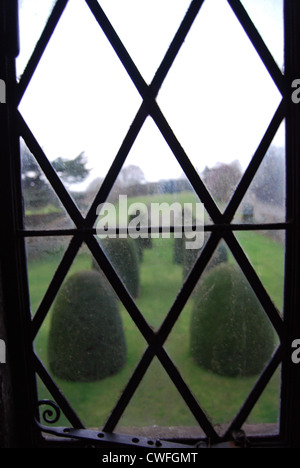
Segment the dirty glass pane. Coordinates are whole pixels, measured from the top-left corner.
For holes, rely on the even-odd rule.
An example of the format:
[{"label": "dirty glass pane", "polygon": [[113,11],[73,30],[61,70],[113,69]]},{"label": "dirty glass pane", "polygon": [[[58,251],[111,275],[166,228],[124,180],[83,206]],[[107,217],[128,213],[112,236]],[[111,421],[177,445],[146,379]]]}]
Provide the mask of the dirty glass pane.
[{"label": "dirty glass pane", "polygon": [[235,234],[250,262],[254,268],[259,278],[279,312],[282,314],[283,310],[284,282],[285,245],[285,230],[265,230],[263,231],[253,231],[239,232]]},{"label": "dirty glass pane", "polygon": [[[150,116],[145,122],[134,143],[119,174],[114,183],[108,197],[107,202],[100,204],[97,208],[98,217],[95,223],[95,227],[99,236],[101,230],[107,225],[107,236],[111,232],[116,232],[116,228],[121,230],[122,235],[126,235],[128,228],[128,236],[134,238],[141,237],[146,243],[148,238],[149,243],[154,239],[166,239],[171,237],[180,238],[193,225],[198,225],[199,231],[199,244],[203,244],[203,225],[208,221],[209,217],[204,205],[169,147]],[[160,164],[159,173],[156,166],[151,164],[153,149],[159,154]],[[187,235],[190,243],[198,239],[192,232]],[[153,146],[146,145],[150,138]]]},{"label": "dirty glass pane", "polygon": [[[278,426],[279,418],[279,413],[280,407],[278,403],[280,401],[281,375],[281,365],[280,365],[270,380],[257,403],[251,412],[242,428],[248,435],[263,435],[270,434],[268,435],[278,434],[279,424]],[[261,421],[261,425],[257,425],[257,421]]]},{"label": "dirty glass pane", "polygon": [[27,260],[27,267],[31,312],[33,316],[36,312],[62,259],[70,241],[70,237],[60,236],[45,236],[41,237],[29,237],[25,239],[25,244]]},{"label": "dirty glass pane", "polygon": [[[157,101],[171,128],[220,210],[225,210],[282,98],[227,2],[206,0],[159,93]],[[20,112],[83,215],[87,213],[123,142],[142,101],[131,80],[85,2],[69,2],[20,104]],[[95,237],[140,312],[153,331],[159,330],[206,244],[210,231],[202,228],[213,222],[153,118],[148,116],[134,142],[104,204],[95,209]],[[217,431],[222,433],[237,413],[275,349],[278,339],[252,291],[248,290],[242,272],[222,239],[165,342],[166,350]],[[35,350],[49,372],[88,427],[98,427],[104,424],[147,348],[145,340],[91,253],[85,244],[75,259],[34,341]],[[150,82],[190,2],[155,2],[151,7],[155,22],[149,21],[148,8],[142,9],[140,2],[103,2],[102,6],[146,81]],[[123,431],[125,426],[180,426],[194,430],[197,424],[160,363],[155,357],[117,426]],[[249,194],[255,196],[255,210],[238,211],[235,220],[241,222],[273,222],[284,218],[284,196],[284,131],[278,134],[256,175]],[[21,147],[25,224],[28,229],[63,229],[73,225],[24,142]],[[284,238],[274,239],[269,232],[258,232],[236,234],[247,256],[278,309],[282,310]],[[26,240],[32,310],[36,311],[70,240],[58,246],[56,238]],[[266,390],[259,410],[251,415],[250,424],[264,422],[276,425],[279,403],[277,373]],[[198,362],[193,353],[199,349],[194,311],[199,303],[209,308],[208,315],[213,325],[204,336],[205,344],[213,344],[208,366]],[[104,376],[98,364],[107,364],[112,357],[111,367]],[[105,337],[107,360],[98,354]],[[258,349],[265,359],[255,368]],[[39,381],[40,397],[47,397],[47,391]],[[119,325],[116,340],[108,327]],[[270,166],[278,171],[269,181]],[[172,210],[175,204],[179,210],[179,219]],[[249,201],[248,192],[239,210]],[[99,312],[105,315],[100,327]],[[252,306],[249,313],[245,314],[249,302]],[[271,231],[280,237],[282,233]]]},{"label": "dirty glass pane", "polygon": [[[34,347],[36,353],[83,423],[90,427],[100,427],[104,425],[145,349],[145,341],[109,284],[102,270],[95,268],[93,258],[87,247],[83,246],[78,253],[34,341]],[[29,269],[31,273],[31,292],[33,299],[39,293],[38,289],[43,287],[41,279],[43,267],[52,260],[45,256],[38,265],[29,261]],[[39,381],[39,399],[48,398],[48,393],[44,385]],[[63,416],[56,425],[68,424]]]},{"label": "dirty glass pane", "polygon": [[[272,356],[278,344],[278,337],[271,323],[240,268],[235,261],[226,244],[222,242],[218,246],[198,282],[192,294],[168,338],[165,347],[198,401],[214,425],[218,433],[223,434],[239,410]],[[267,422],[274,425],[278,424],[279,388],[280,375],[276,372],[276,377],[272,380],[261,404],[261,411],[254,412],[250,422],[257,424]],[[268,278],[270,288],[276,282],[278,290],[283,285],[274,270],[272,276]],[[258,245],[260,241],[259,234],[253,233]],[[256,255],[251,252],[252,260]],[[248,235],[245,231],[244,238]],[[181,343],[179,350],[177,345]]]},{"label": "dirty glass pane", "polygon": [[[171,427],[178,428],[176,431],[180,436],[180,428],[188,428],[193,431],[193,434],[203,434],[193,415],[161,365],[157,358],[154,359],[149,368],[140,385],[125,411],[116,429],[120,433],[126,433],[126,428],[134,426],[139,434],[143,430],[151,433],[157,426],[161,430],[166,430]],[[151,407],[151,411],[145,413],[146,407]]]},{"label": "dirty glass pane", "polygon": [[53,229],[65,229],[74,227],[73,223],[65,209],[62,203],[53,189],[35,158],[26,145],[23,139],[20,139],[21,169],[21,179],[23,194],[23,205],[24,223],[26,228],[31,230],[44,229],[48,230]]},{"label": "dirty glass pane", "polygon": [[261,164],[252,181],[246,194],[237,210],[236,214],[234,218],[234,222],[241,223],[267,223],[284,222],[286,217],[286,189],[285,166],[285,148],[281,146],[271,145],[268,150]]}]

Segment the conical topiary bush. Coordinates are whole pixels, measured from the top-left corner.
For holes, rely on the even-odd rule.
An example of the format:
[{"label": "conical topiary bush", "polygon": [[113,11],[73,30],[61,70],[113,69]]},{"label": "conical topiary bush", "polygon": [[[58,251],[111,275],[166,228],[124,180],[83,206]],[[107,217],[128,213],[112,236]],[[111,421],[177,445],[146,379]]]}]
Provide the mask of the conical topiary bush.
[{"label": "conical topiary bush", "polygon": [[197,364],[218,374],[229,376],[246,376],[258,374],[270,358],[274,348],[274,331],[266,314],[244,276],[237,266],[224,263],[213,268],[204,278],[196,294],[192,311],[190,329],[190,348],[191,354]]},{"label": "conical topiary bush", "polygon": [[[138,250],[138,246],[133,239],[129,237],[123,238],[118,237],[112,238],[107,237],[99,240],[100,244],[109,260],[130,294],[135,298],[139,297],[140,287],[140,262]],[[100,271],[98,263],[93,258],[92,265],[93,269]]]},{"label": "conical topiary bush", "polygon": [[66,280],[59,292],[53,307],[49,333],[48,354],[50,368],[54,375],[64,380],[77,381],[93,381],[107,377],[117,372],[124,366],[126,359],[126,345],[124,331],[117,300],[105,278],[97,271],[83,271],[74,274]]},{"label": "conical topiary bush", "polygon": [[[221,241],[218,246],[212,257],[208,263],[205,269],[205,274],[211,269],[215,266],[223,262],[228,262],[228,255],[227,248],[224,242],[225,241]],[[183,276],[184,280],[187,277],[195,263],[200,253],[198,249],[183,249]],[[203,249],[204,245],[202,248]]]},{"label": "conical topiary bush", "polygon": [[184,252],[184,244],[185,242],[184,235],[180,236],[182,237],[175,237],[174,235],[174,241],[173,256],[173,260],[175,264],[181,265],[183,264]]},{"label": "conical topiary bush", "polygon": [[[148,209],[145,213],[138,210],[133,214],[129,214],[128,219],[128,226],[129,228],[134,226],[136,230],[140,229],[144,229],[148,227],[149,223],[148,214]],[[144,233],[133,239],[136,244],[139,256],[140,261],[144,260],[143,259],[145,249],[152,249],[153,245],[152,242],[151,233]],[[133,224],[131,223],[136,220]]]}]

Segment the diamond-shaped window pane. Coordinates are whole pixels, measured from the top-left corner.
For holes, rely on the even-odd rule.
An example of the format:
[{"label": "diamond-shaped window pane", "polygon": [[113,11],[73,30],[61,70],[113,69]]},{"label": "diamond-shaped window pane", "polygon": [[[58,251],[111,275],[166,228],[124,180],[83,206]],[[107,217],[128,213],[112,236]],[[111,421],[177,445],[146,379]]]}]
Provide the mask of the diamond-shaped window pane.
[{"label": "diamond-shaped window pane", "polygon": [[115,0],[112,2],[109,0],[101,0],[99,2],[124,44],[129,53],[145,80],[150,83],[171,42],[190,3],[188,0],[156,0],[149,2],[141,2],[138,0],[130,0],[125,2],[122,0]]},{"label": "diamond-shaped window pane", "polygon": [[[120,433],[124,432],[124,427],[136,426],[137,430],[148,427],[151,432],[151,427],[156,426],[160,427],[183,426],[194,429],[198,425],[196,420],[190,412],[181,396],[172,383],[169,377],[156,357],[149,367],[140,385],[125,411],[116,429]],[[151,408],[151,411],[145,412],[145,408]]]}]

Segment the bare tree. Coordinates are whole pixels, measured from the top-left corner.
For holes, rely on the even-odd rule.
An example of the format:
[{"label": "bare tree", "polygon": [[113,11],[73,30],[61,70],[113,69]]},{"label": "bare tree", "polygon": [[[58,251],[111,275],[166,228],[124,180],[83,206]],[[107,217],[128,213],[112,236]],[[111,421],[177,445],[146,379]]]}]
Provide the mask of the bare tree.
[{"label": "bare tree", "polygon": [[133,165],[129,165],[123,167],[120,172],[118,179],[120,186],[125,187],[129,187],[134,185],[141,184],[145,183],[145,176],[142,170],[139,166]]},{"label": "bare tree", "polygon": [[271,146],[264,158],[251,186],[251,190],[255,195],[257,200],[261,201],[263,203],[275,205],[282,205],[284,201],[285,175],[284,156],[284,149],[279,147]]},{"label": "bare tree", "polygon": [[241,167],[239,161],[235,160],[229,164],[219,163],[215,166],[211,168],[206,167],[202,173],[202,177],[204,182],[214,199],[220,202],[228,202],[234,191],[242,175]]}]

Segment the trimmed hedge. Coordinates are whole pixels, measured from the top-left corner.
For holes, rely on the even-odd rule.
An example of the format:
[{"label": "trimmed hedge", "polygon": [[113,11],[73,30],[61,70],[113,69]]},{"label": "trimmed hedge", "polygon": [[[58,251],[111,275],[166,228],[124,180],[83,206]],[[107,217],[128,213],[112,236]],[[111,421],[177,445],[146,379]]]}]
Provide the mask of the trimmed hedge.
[{"label": "trimmed hedge", "polygon": [[[134,239],[129,237],[123,238],[115,237],[117,238],[109,238],[107,237],[99,241],[106,255],[130,294],[135,298],[139,297],[140,287],[140,255],[138,251],[138,246]],[[93,258],[92,265],[93,269],[100,271],[98,263]]]},{"label": "trimmed hedge", "polygon": [[218,374],[229,376],[246,376],[258,374],[270,358],[274,348],[274,331],[266,314],[244,276],[237,266],[224,263],[213,268],[204,278],[196,294],[192,311],[190,327],[190,348],[191,354],[197,364]]},{"label": "trimmed hedge", "polygon": [[50,368],[54,375],[64,380],[75,381],[93,381],[101,379],[116,373],[123,367],[126,361],[126,345],[124,331],[117,300],[105,278],[99,273],[95,271],[83,271],[74,274],[66,280],[59,292],[53,307],[49,333],[48,354]]},{"label": "trimmed hedge", "polygon": [[174,263],[179,265],[183,265],[184,261],[183,262],[184,256],[184,244],[185,240],[183,235],[180,237],[174,237],[174,241],[173,258]]},{"label": "trimmed hedge", "polygon": [[[183,229],[181,233],[180,237],[175,237],[174,233],[173,240],[174,238],[173,251],[173,261],[175,264],[182,265],[184,264],[185,246],[187,239],[184,231],[184,217],[182,212],[181,219],[181,229]],[[189,249],[194,251],[198,252],[198,249]],[[174,221],[174,225],[176,225],[175,220]]]},{"label": "trimmed hedge", "polygon": [[[146,249],[151,249],[153,246],[151,235],[151,233],[147,233],[149,234],[145,237],[140,236],[135,239],[134,240],[137,246],[140,261],[142,261],[145,248]],[[144,227],[149,225],[149,220],[147,220],[146,215],[146,214],[138,210],[137,213],[133,214],[129,214],[128,223],[129,227],[131,222],[131,221],[135,219],[137,216],[142,219],[141,220],[141,226]],[[145,222],[143,224],[143,220],[144,218]]]},{"label": "trimmed hedge", "polygon": [[[222,240],[218,246],[216,250],[208,264],[204,272],[207,273],[210,269],[219,264],[228,261],[228,255],[227,248],[224,242]],[[197,259],[200,254],[199,249],[187,249],[183,248],[183,277],[186,278],[189,273],[194,265]]]}]

